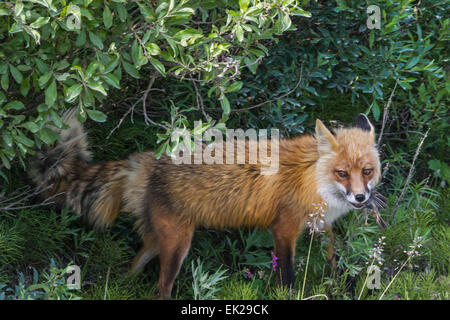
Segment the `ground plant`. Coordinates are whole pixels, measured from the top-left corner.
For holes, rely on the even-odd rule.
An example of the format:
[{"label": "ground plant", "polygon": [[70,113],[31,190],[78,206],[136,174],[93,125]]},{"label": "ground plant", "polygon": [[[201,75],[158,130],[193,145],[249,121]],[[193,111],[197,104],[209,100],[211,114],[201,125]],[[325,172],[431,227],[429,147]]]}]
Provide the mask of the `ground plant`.
[{"label": "ground plant", "polygon": [[[270,230],[251,229],[195,230],[192,247],[175,283],[171,299],[316,299],[363,300],[407,299],[448,300],[450,285],[450,205],[449,58],[450,4],[446,1],[425,0],[421,1],[401,0],[377,1],[339,0],[330,1],[258,0],[138,0],[18,0],[0,2],[0,300],[35,299],[155,299],[159,267],[158,258],[151,261],[139,275],[128,274],[132,258],[139,249],[140,240],[133,228],[133,217],[122,213],[112,227],[101,232],[94,231],[68,209],[54,210],[50,199],[42,200],[28,177],[29,164],[36,152],[54,144],[59,138],[57,130],[67,128],[62,119],[64,111],[75,107],[79,122],[84,122],[94,161],[120,160],[135,152],[154,150],[158,157],[176,150],[182,139],[170,139],[173,132],[201,134],[209,128],[278,129],[282,137],[291,137],[313,132],[318,117],[330,128],[351,124],[359,113],[365,113],[375,126],[377,145],[382,159],[382,182],[376,189],[387,198],[387,208],[379,211],[388,228],[380,229],[375,218],[356,209],[334,223],[337,269],[333,270],[326,260],[328,236],[315,230],[305,230],[297,241],[294,292],[276,285],[277,262]],[[80,286],[68,286],[74,265],[80,268]],[[379,15],[367,8],[373,5],[379,8]],[[378,19],[380,28],[373,28],[374,20]]]}]

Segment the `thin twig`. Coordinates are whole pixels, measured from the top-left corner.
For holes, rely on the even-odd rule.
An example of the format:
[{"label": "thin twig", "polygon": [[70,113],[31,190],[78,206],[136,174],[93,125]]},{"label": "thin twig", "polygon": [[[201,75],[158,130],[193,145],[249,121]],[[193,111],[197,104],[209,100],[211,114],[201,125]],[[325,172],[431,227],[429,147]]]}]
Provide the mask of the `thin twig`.
[{"label": "thin twig", "polygon": [[131,113],[134,108],[135,105],[134,105],[128,109],[128,110],[122,117],[119,121],[117,125],[112,129],[106,138],[106,140],[108,140],[114,131],[118,129],[121,125],[125,118]]},{"label": "thin twig", "polygon": [[259,104],[249,107],[245,108],[232,110],[231,112],[241,112],[246,111],[260,107],[268,103],[271,103],[276,101],[289,95],[295,91],[299,86],[302,80],[303,66],[304,65],[302,65],[298,82],[297,83],[294,88],[289,91],[286,93],[273,99],[268,100]]},{"label": "thin twig", "polygon": [[326,300],[329,300],[328,296],[324,294],[317,294],[315,295],[301,299],[304,300],[308,300],[313,299],[317,297],[325,297]]},{"label": "thin twig", "polygon": [[398,271],[391,280],[388,284],[383,292],[379,298],[380,301],[384,296],[387,291],[399,274],[400,272],[409,261],[410,261],[411,257],[410,255],[408,258],[403,264]]},{"label": "thin twig", "polygon": [[[117,125],[112,129],[106,138],[107,139],[111,138],[112,133],[118,129],[126,118],[131,112],[132,116],[134,112],[136,106],[141,102],[143,103],[143,111],[144,119],[147,125],[150,123],[156,126],[161,127],[165,129],[170,129],[170,128],[162,124],[156,122],[152,120],[148,117],[147,110],[146,105],[147,107],[147,99],[149,92],[154,91],[160,91],[165,92],[165,89],[152,88],[154,82],[159,75],[155,74],[151,78],[146,90],[144,91],[142,96],[136,100],[122,117],[119,121]],[[133,121],[133,116],[132,117],[132,123]]]},{"label": "thin twig", "polygon": [[379,147],[380,145],[387,120],[390,106],[392,102],[392,99],[394,95],[398,83],[398,79],[396,79],[395,85],[392,91],[387,103],[384,108],[383,114],[383,118],[382,127],[379,136],[377,144]]},{"label": "thin twig", "polygon": [[406,190],[410,183],[414,170],[416,160],[419,154],[423,144],[430,130],[430,128],[429,128],[424,135],[419,143],[412,161],[409,172],[402,191],[400,195],[397,199],[392,211],[390,218],[392,222],[392,220],[395,215],[399,205],[406,192]]},{"label": "thin twig", "polygon": [[143,108],[144,119],[147,125],[151,121],[147,114],[146,103],[146,99],[147,101],[148,94],[152,88],[152,87],[157,76],[155,73],[150,79],[147,89],[144,92],[144,94],[142,98]]},{"label": "thin twig", "polygon": [[53,187],[53,185],[49,185],[41,189],[41,184],[39,186],[30,191],[30,188],[24,188],[19,192],[15,192],[8,198],[3,199],[3,194],[0,203],[0,212],[16,211],[19,210],[39,207],[54,204],[53,200],[59,196],[64,193],[58,193],[48,197],[38,204],[24,205],[25,202],[30,199],[41,194],[49,189]]},{"label": "thin twig", "polygon": [[[366,277],[363,283],[363,285],[361,289],[357,300],[361,300],[361,297],[365,287],[367,283],[367,279],[368,279],[369,274],[367,271],[366,276]],[[367,268],[370,269],[374,264],[375,259],[374,257],[369,267]]]},{"label": "thin twig", "polygon": [[197,109],[200,109],[202,113],[206,120],[207,122],[211,117],[207,116],[209,115],[205,112],[204,105],[204,103],[197,86],[195,81],[192,81],[192,83],[194,87],[196,95],[197,105]]},{"label": "thin twig", "polygon": [[104,295],[104,299],[102,300],[106,300],[108,287],[109,280],[111,268],[109,265],[107,272],[106,279],[106,281]]},{"label": "thin twig", "polygon": [[405,134],[414,134],[425,135],[422,132],[413,130],[408,130],[406,131],[389,132],[385,132],[384,135],[385,136],[393,136]]},{"label": "thin twig", "polygon": [[[314,232],[312,232],[309,247],[308,254],[305,268],[305,272],[303,281],[303,285],[302,286],[300,299],[303,300],[305,285],[306,285],[306,281],[308,269],[309,264],[310,254],[312,246],[312,244],[314,236]],[[299,293],[300,295],[300,291],[299,289]]]}]

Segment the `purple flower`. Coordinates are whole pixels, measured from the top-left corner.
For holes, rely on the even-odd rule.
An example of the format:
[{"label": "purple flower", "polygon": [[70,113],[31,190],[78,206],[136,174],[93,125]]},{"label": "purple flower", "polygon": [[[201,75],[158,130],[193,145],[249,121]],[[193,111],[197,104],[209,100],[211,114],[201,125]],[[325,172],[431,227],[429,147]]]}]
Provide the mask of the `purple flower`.
[{"label": "purple flower", "polygon": [[276,269],[278,265],[277,261],[278,259],[278,258],[272,251],[271,256],[272,260],[272,264],[273,272],[276,272]]}]

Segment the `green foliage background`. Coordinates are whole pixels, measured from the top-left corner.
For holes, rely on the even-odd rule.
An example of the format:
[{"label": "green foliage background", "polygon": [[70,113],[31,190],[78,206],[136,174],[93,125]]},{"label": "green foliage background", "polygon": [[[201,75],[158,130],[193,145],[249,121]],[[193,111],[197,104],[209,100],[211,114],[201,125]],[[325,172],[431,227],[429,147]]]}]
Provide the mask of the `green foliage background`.
[{"label": "green foliage background", "polygon": [[[26,177],[26,163],[35,150],[59,138],[52,129],[65,127],[60,116],[66,108],[77,106],[80,120],[85,122],[96,161],[121,159],[136,151],[156,150],[159,155],[176,147],[177,142],[168,140],[174,129],[192,133],[210,128],[278,128],[285,138],[312,131],[316,117],[322,119],[331,127],[351,123],[358,112],[365,112],[383,135],[379,145],[383,160],[384,176],[379,190],[388,197],[389,208],[381,213],[391,226],[382,232],[370,217],[366,226],[360,212],[353,212],[336,223],[340,273],[333,274],[324,260],[326,237],[313,240],[305,290],[307,296],[322,294],[335,299],[356,299],[361,292],[364,299],[377,299],[408,256],[405,252],[416,237],[424,237],[420,255],[412,258],[395,279],[384,298],[417,299],[448,299],[450,250],[449,207],[449,81],[448,77],[450,6],[446,1],[269,1],[88,1],[35,0],[31,1],[5,1],[0,4],[0,173],[2,181],[0,200],[0,298],[68,298],[103,299],[153,298],[159,269],[157,260],[150,263],[143,274],[133,277],[124,276],[140,242],[131,230],[133,222],[125,215],[106,233],[95,233],[68,212],[54,212],[46,207],[7,210],[11,193],[30,183]],[[272,244],[270,232],[258,230],[216,231],[200,229],[196,232],[191,251],[178,278],[174,298],[287,299],[288,293],[275,286],[270,263]],[[368,291],[363,285],[374,242],[385,235],[382,270],[382,291]],[[81,291],[67,291],[61,278],[68,263],[81,265],[84,284]],[[310,236],[305,234],[299,238],[297,253],[297,287],[302,288]],[[381,29],[367,30],[367,7],[373,3],[382,9]],[[423,144],[414,162],[418,146],[423,139]],[[36,203],[27,199],[24,205]]]}]

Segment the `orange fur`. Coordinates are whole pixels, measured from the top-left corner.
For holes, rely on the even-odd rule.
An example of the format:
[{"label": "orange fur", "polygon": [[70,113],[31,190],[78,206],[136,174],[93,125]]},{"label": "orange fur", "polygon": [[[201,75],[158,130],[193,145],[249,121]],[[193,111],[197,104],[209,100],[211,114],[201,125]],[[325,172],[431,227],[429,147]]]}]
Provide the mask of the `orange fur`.
[{"label": "orange fur", "polygon": [[[214,228],[260,227],[264,229],[272,228],[275,242],[275,253],[279,258],[279,279],[283,284],[292,286],[294,281],[293,266],[296,239],[310,217],[319,207],[324,209],[324,227],[329,231],[334,220],[352,208],[353,192],[363,192],[378,183],[380,172],[378,154],[375,147],[373,127],[365,117],[359,116],[360,127],[339,129],[334,136],[319,119],[316,124],[316,134],[281,140],[279,144],[279,168],[277,173],[272,175],[261,175],[261,170],[264,166],[258,158],[256,163],[252,163],[249,151],[256,146],[249,142],[245,144],[245,164],[176,164],[166,155],[157,160],[152,152],[144,152],[130,156],[128,160],[99,164],[92,164],[81,125],[71,121],[73,114],[68,114],[68,120],[73,126],[66,132],[57,152],[49,150],[36,161],[32,174],[35,181],[44,181],[44,185],[53,185],[49,193],[65,192],[58,202],[72,208],[75,212],[85,215],[88,221],[99,227],[110,225],[121,211],[131,212],[136,219],[135,226],[143,241],[143,247],[133,261],[133,271],[140,271],[152,257],[159,255],[161,268],[158,288],[161,298],[169,298],[175,278],[188,251],[194,229],[199,226]],[[348,177],[344,178],[339,175],[337,170],[348,172]],[[370,175],[362,174],[368,168],[372,170]],[[329,250],[329,258],[333,256],[335,250]]]}]

